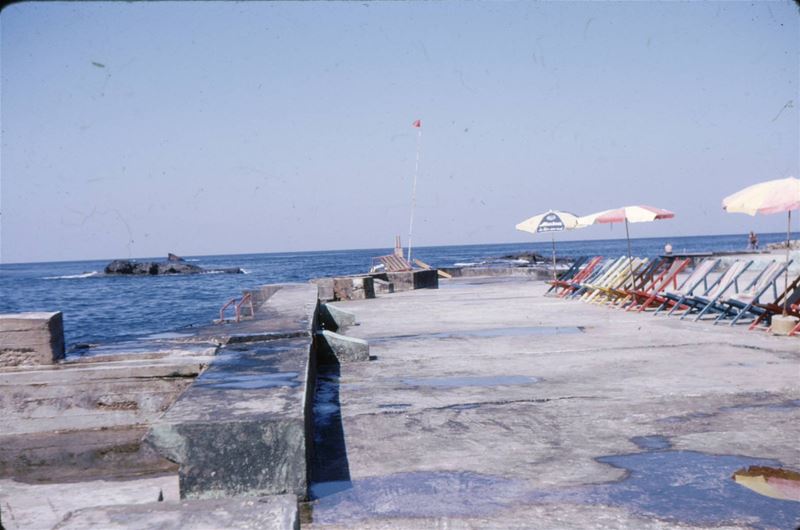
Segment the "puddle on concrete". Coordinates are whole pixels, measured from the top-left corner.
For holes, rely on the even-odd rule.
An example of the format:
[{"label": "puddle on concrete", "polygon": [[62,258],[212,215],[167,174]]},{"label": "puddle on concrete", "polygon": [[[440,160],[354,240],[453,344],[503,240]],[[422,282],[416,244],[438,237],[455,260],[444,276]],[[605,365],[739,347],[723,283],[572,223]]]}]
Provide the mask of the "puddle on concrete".
[{"label": "puddle on concrete", "polygon": [[457,404],[441,407],[440,410],[453,410],[460,411],[476,409],[483,405],[480,403],[460,403],[462,404]]},{"label": "puddle on concrete", "polygon": [[710,418],[722,413],[734,411],[739,411],[751,409],[780,412],[796,412],[800,405],[800,400],[788,400],[784,401],[771,403],[749,403],[722,407],[714,412],[694,412],[683,415],[666,417],[658,420],[661,423],[679,423]]},{"label": "puddle on concrete", "polygon": [[[676,522],[705,525],[739,524],[759,528],[795,528],[800,521],[800,503],[773,499],[759,495],[734,483],[730,477],[736,470],[746,466],[778,466],[777,461],[729,455],[714,455],[697,452],[660,449],[641,453],[601,457],[596,461],[626,470],[629,474],[622,481],[576,490],[575,501],[619,506],[640,514]],[[639,437],[651,439],[646,444],[661,445],[660,437]]]},{"label": "puddle on concrete", "polygon": [[316,499],[313,507],[313,522],[321,524],[343,524],[369,518],[415,517],[453,517],[488,516],[499,510],[522,501],[525,494],[525,484],[520,481],[469,472],[450,471],[402,473],[354,480],[312,484],[310,490],[312,498]]},{"label": "puddle on concrete", "polygon": [[480,330],[468,330],[434,333],[428,333],[372,338],[370,342],[382,342],[405,339],[410,339],[414,340],[468,338],[468,337],[485,338],[557,335],[583,333],[583,327],[572,327],[568,326],[562,327],[540,326],[538,327],[519,327],[495,328]]},{"label": "puddle on concrete", "polygon": [[341,418],[341,408],[339,395],[340,381],[340,373],[338,365],[327,365],[319,370],[313,406],[314,432],[314,451],[310,466],[311,484],[326,484],[349,483],[350,479],[349,466]]},{"label": "puddle on concrete", "polygon": [[669,449],[672,445],[666,437],[659,435],[650,435],[648,436],[639,436],[631,438],[631,441],[643,450],[653,450],[651,451]]},{"label": "puddle on concrete", "polygon": [[191,338],[195,337],[195,335],[190,333],[168,332],[161,333],[157,333],[149,335],[143,337],[146,341],[147,339],[154,340],[172,339]]},{"label": "puddle on concrete", "polygon": [[751,404],[745,404],[722,407],[719,411],[745,410],[748,409],[759,409],[783,412],[795,412],[795,409],[800,408],[800,400],[788,400],[775,403]]},{"label": "puddle on concrete", "polygon": [[206,372],[196,381],[195,385],[202,387],[221,389],[263,389],[279,387],[299,387],[298,372],[282,372],[240,375],[236,376],[224,371],[219,372]]},{"label": "puddle on concrete", "polygon": [[537,378],[525,376],[513,375],[511,376],[466,376],[435,378],[413,378],[403,379],[402,383],[409,386],[423,386],[439,388],[472,387],[490,387],[508,385],[519,385],[532,384],[539,381]]}]

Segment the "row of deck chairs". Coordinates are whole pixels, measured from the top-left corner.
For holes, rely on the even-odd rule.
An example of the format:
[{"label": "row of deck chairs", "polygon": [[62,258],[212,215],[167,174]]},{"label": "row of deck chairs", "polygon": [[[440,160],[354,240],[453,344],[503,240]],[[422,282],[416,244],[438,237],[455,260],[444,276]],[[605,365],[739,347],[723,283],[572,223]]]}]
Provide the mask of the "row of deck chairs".
[{"label": "row of deck chairs", "polygon": [[[599,257],[579,257],[571,267],[554,280],[549,281],[550,287],[546,294],[567,298],[579,299],[589,303],[602,304],[640,312],[652,310],[653,314],[679,315],[681,319],[692,318],[696,321],[703,319],[713,319],[715,324],[726,322],[732,326],[740,322],[749,322],[749,329],[768,329],[773,315],[782,314],[785,302],[788,315],[800,318],[800,274],[783,289],[783,278],[791,262],[771,261],[747,283],[740,282],[742,275],[752,267],[753,260],[736,260],[721,271],[722,263],[719,258],[708,258],[699,263],[688,275],[684,274],[679,284],[678,278],[690,265],[690,259],[670,258],[653,259],[622,256],[618,258],[605,260]],[[800,335],[800,322],[790,333]]]}]

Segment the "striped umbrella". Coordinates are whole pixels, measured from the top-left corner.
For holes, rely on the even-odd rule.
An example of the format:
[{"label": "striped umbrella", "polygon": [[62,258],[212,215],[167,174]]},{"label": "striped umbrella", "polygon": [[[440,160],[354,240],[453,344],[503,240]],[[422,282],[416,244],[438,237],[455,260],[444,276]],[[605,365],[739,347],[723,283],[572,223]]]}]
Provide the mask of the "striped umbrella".
[{"label": "striped umbrella", "polygon": [[553,277],[556,278],[556,266],[555,233],[556,232],[578,228],[578,217],[571,213],[562,211],[552,210],[546,212],[532,217],[515,225],[515,229],[535,234],[542,233],[550,233],[552,241]]},{"label": "striped umbrella", "polygon": [[625,222],[625,224],[629,261],[631,264],[631,277],[633,277],[632,262],[632,256],[629,232],[629,223],[648,222],[657,220],[674,218],[675,214],[670,211],[650,206],[642,205],[634,205],[599,212],[578,218],[578,226],[588,226],[594,224],[600,224]]},{"label": "striped umbrella", "polygon": [[[786,259],[787,266],[784,291],[788,285],[788,269],[791,234],[791,211],[800,209],[800,179],[789,177],[764,182],[750,186],[724,198],[722,202],[723,209],[730,213],[743,213],[753,216],[757,214],[771,214],[787,212],[787,236]],[[784,307],[783,314],[786,315],[786,308],[787,296],[784,301]]]}]

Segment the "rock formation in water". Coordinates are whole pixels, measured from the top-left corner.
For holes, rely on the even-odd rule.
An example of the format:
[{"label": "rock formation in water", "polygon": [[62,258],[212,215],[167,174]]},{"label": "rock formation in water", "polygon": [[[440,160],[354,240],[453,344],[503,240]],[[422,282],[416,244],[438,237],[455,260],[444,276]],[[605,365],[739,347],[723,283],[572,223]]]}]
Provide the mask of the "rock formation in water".
[{"label": "rock formation in water", "polygon": [[139,262],[131,260],[114,260],[105,267],[104,272],[109,275],[160,275],[183,274],[222,273],[230,273],[237,274],[244,273],[239,267],[219,269],[206,269],[186,262],[181,258],[170,253],[166,262]]}]

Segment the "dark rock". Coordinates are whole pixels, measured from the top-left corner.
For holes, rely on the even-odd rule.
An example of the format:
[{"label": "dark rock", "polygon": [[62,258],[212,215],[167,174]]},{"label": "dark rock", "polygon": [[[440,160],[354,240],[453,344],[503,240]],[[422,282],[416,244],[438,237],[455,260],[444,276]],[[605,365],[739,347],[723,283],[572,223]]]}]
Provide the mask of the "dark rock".
[{"label": "dark rock", "polygon": [[181,257],[171,253],[168,253],[167,261],[172,262],[185,262],[184,258]]},{"label": "dark rock", "polygon": [[207,269],[188,263],[181,261],[157,262],[137,262],[129,260],[114,260],[106,266],[104,270],[105,274],[114,275],[160,275],[183,274],[220,273],[231,273],[238,274],[244,272],[239,268]]}]

